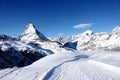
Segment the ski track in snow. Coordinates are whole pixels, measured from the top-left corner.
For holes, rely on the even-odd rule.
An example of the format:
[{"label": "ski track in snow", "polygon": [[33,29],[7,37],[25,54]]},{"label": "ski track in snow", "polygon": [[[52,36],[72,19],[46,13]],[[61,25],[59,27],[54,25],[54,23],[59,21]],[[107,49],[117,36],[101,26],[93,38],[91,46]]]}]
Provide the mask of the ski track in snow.
[{"label": "ski track in snow", "polygon": [[39,73],[37,71],[35,76],[34,76],[32,80],[36,80],[37,76],[38,78]]},{"label": "ski track in snow", "polygon": [[19,69],[17,73],[14,75],[17,75],[24,69],[22,68],[20,69]]},{"label": "ski track in snow", "polygon": [[88,58],[88,56],[86,55],[79,55],[74,57],[76,58],[72,60],[68,60],[56,66],[51,69],[50,69],[46,72],[45,72],[41,78],[38,80],[48,80],[52,75],[55,69],[66,63],[76,61],[82,58]]},{"label": "ski track in snow", "polygon": [[73,61],[71,60],[69,61],[67,61],[55,67],[48,71],[44,77],[42,78],[44,79],[38,79],[41,80],[120,80],[120,75],[113,73],[112,72],[105,69],[103,69],[99,67],[97,67],[88,63],[86,60],[86,62],[82,62],[80,63],[76,61],[74,63],[74,59]]},{"label": "ski track in snow", "polygon": [[[108,51],[105,55],[105,52],[104,55],[100,53],[96,54],[89,54],[89,55],[84,53],[84,54],[79,53],[79,55],[77,51],[72,52],[74,53],[58,54],[56,55],[54,54],[50,56],[48,56],[25,68],[18,69],[10,69],[0,72],[0,80],[120,80],[120,75],[118,70],[120,69],[118,65],[118,67],[113,65],[111,65],[104,61],[101,62],[100,59],[105,59],[106,59],[106,61],[109,56],[111,60],[111,56],[115,58],[114,59],[119,61],[119,54],[116,53],[112,54],[108,54]],[[115,55],[117,55],[117,56],[113,56]],[[12,76],[13,78],[10,77]],[[98,58],[98,62],[97,60]]]},{"label": "ski track in snow", "polygon": [[[0,80],[4,77],[8,75],[17,70],[19,69],[11,69],[6,71],[5,71],[2,73],[0,73]],[[2,76],[2,74],[3,74],[3,75]]]},{"label": "ski track in snow", "polygon": [[[117,72],[115,71],[119,69],[115,67],[114,67],[111,65],[109,65],[101,62],[90,60],[86,61],[88,60],[82,62],[80,61],[79,60],[79,59],[88,58],[88,56],[84,55],[79,55],[74,57],[76,58],[72,60],[68,60],[50,69],[43,74],[39,79],[40,80],[120,80],[119,72],[118,70]],[[108,69],[105,68],[107,67],[103,68],[105,67],[101,67],[101,65],[105,66],[107,65]],[[67,74],[68,73],[67,78],[64,76],[62,76]],[[95,61],[96,63],[96,64],[94,63]],[[67,69],[70,68],[69,70]],[[75,78],[77,77],[78,79]],[[118,73],[119,73],[118,75],[117,73]],[[74,71],[76,72],[73,72]]]}]

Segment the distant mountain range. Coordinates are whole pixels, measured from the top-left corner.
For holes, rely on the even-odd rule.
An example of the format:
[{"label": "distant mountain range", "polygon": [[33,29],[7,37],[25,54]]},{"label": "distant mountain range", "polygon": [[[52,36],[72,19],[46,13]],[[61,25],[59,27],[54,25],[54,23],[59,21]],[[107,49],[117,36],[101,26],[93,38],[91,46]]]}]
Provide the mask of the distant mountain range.
[{"label": "distant mountain range", "polygon": [[35,61],[46,56],[51,54],[60,53],[76,50],[80,51],[83,50],[112,50],[119,51],[120,49],[120,28],[118,25],[116,28],[115,27],[111,33],[103,32],[99,33],[95,33],[90,30],[88,30],[81,34],[70,36],[72,37],[63,38],[59,38],[49,39],[42,34],[42,33],[38,31],[32,23],[29,23],[26,27],[23,33],[19,36],[15,36],[13,37],[5,35],[0,35],[0,68],[5,68],[17,66],[20,67],[26,66],[33,63]]},{"label": "distant mountain range", "polygon": [[[95,50],[109,50],[116,51],[120,51],[120,27],[118,26],[114,28],[111,33],[104,32],[96,33],[92,32],[94,31],[88,30],[84,32],[85,33],[80,34],[65,38],[62,40],[60,41],[63,41],[65,44],[69,42],[70,43],[72,44],[77,43],[76,48],[73,48],[80,51],[83,50],[90,50],[88,51]],[[72,46],[74,46],[73,44]],[[69,47],[68,45],[67,47]]]}]

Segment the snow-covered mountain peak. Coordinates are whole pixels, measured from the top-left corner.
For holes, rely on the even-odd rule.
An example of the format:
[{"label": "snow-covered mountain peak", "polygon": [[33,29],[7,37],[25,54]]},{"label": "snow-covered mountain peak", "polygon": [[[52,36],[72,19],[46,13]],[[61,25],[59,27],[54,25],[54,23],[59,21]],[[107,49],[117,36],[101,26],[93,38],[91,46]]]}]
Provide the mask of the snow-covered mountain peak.
[{"label": "snow-covered mountain peak", "polygon": [[31,21],[26,27],[26,28],[23,34],[36,33],[36,31],[35,27]]},{"label": "snow-covered mountain peak", "polygon": [[120,34],[120,26],[117,26],[113,29],[112,34]]},{"label": "snow-covered mountain peak", "polygon": [[43,41],[47,41],[48,39],[41,33],[36,29],[32,22],[30,22],[26,27],[23,33],[22,34],[21,40],[24,41],[37,41],[35,40]]},{"label": "snow-covered mountain peak", "polygon": [[93,31],[89,30],[87,30],[83,33],[81,34],[86,35],[92,35],[93,33]]}]

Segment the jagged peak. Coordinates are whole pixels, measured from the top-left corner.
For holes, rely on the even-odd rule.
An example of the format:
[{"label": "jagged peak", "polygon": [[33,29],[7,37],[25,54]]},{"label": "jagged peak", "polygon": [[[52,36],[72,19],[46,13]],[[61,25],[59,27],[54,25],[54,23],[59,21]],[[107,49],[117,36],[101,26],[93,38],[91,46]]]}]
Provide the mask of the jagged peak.
[{"label": "jagged peak", "polygon": [[37,32],[35,27],[33,23],[31,21],[26,27],[23,33],[22,34],[22,35],[32,33],[36,33]]},{"label": "jagged peak", "polygon": [[30,41],[38,40],[43,41],[47,41],[48,39],[41,33],[37,30],[32,22],[29,22],[29,23],[26,27],[23,33],[22,34],[21,40]]},{"label": "jagged peak", "polygon": [[112,31],[112,34],[120,34],[120,26],[116,26]]},{"label": "jagged peak", "polygon": [[93,33],[93,31],[89,30],[87,30],[83,33],[81,34],[86,35],[92,35]]}]

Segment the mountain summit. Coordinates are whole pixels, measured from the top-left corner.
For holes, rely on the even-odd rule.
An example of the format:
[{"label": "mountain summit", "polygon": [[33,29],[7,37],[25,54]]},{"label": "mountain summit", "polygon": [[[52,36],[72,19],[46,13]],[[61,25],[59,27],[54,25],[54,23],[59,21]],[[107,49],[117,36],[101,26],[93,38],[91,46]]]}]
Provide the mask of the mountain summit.
[{"label": "mountain summit", "polygon": [[120,26],[117,26],[113,29],[112,34],[120,34]]},{"label": "mountain summit", "polygon": [[35,40],[44,41],[48,41],[48,39],[41,33],[36,29],[32,22],[30,22],[26,27],[23,33],[22,32],[21,40],[24,41],[37,41]]}]

